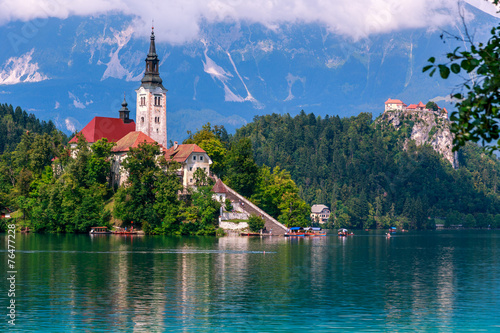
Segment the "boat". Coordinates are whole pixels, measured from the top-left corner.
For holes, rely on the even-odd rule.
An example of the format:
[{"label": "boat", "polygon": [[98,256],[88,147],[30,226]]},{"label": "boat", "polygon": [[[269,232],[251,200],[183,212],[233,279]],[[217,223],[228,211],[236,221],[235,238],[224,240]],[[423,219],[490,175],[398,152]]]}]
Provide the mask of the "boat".
[{"label": "boat", "polygon": [[305,235],[310,237],[321,236],[326,236],[326,231],[319,227],[309,227],[304,229],[306,233]]},{"label": "boat", "polygon": [[112,234],[121,235],[134,235],[138,234],[137,232],[133,230],[133,226],[131,230],[128,230],[125,228],[118,227],[116,230],[112,231]]},{"label": "boat", "polygon": [[288,231],[283,235],[286,237],[304,237],[306,234],[305,230],[301,227],[292,227],[288,229]]},{"label": "boat", "polygon": [[257,232],[245,232],[240,234],[242,236],[261,236],[261,234]]},{"label": "boat", "polygon": [[340,237],[346,236],[350,236],[355,234],[351,232],[350,232],[346,229],[344,228],[342,228],[338,230],[338,236],[342,236]]},{"label": "boat", "polygon": [[108,227],[92,227],[89,233],[89,234],[93,235],[98,234],[109,234],[113,233],[106,228]]}]

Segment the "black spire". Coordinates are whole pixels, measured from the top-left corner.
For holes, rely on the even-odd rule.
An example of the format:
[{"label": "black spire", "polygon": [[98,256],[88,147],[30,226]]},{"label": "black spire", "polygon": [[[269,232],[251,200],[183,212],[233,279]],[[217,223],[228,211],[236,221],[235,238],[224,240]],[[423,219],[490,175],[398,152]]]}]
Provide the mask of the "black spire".
[{"label": "black spire", "polygon": [[154,26],[152,29],[150,40],[150,45],[149,52],[146,59],[146,64],[145,75],[141,81],[143,86],[147,88],[151,88],[159,86],[163,89],[165,88],[162,85],[162,80],[159,75],[159,61],[158,57],[156,53],[155,43]]},{"label": "black spire", "polygon": [[119,111],[120,117],[124,123],[130,123],[131,121],[129,118],[129,114],[130,112],[127,107],[128,105],[125,98],[125,93],[124,95],[124,99],[122,103],[122,107]]}]

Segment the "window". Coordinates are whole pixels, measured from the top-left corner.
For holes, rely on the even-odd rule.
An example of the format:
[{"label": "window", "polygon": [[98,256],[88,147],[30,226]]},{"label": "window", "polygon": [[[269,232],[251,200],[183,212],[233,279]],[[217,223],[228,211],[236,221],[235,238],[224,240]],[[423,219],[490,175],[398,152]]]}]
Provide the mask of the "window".
[{"label": "window", "polygon": [[192,177],[189,181],[191,184],[193,181]]},{"label": "window", "polygon": [[200,156],[200,161],[203,161],[203,156]]},{"label": "window", "polygon": [[193,161],[196,161],[196,155],[193,155]]},{"label": "window", "polygon": [[193,169],[193,167],[191,167],[190,166],[189,171],[192,171]]},{"label": "window", "polygon": [[144,117],[141,117],[141,122],[144,123]]}]

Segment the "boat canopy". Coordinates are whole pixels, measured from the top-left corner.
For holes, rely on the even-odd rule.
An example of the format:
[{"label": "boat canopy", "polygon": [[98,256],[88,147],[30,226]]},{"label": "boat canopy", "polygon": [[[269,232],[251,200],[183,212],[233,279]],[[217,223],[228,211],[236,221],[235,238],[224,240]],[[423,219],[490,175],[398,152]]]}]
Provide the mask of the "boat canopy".
[{"label": "boat canopy", "polygon": [[319,227],[312,227],[311,229],[314,231],[320,231],[323,229]]},{"label": "boat canopy", "polygon": [[340,232],[347,232],[348,230],[343,228],[338,230]]},{"label": "boat canopy", "polygon": [[293,227],[289,228],[289,230],[300,230],[303,228],[301,227]]}]

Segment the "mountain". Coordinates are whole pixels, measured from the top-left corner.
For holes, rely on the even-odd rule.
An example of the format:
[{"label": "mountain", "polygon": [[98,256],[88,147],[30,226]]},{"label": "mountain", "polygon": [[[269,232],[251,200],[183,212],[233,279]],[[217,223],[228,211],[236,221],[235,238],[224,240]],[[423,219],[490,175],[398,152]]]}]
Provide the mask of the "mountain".
[{"label": "mountain", "polygon": [[[302,110],[320,115],[352,116],[362,112],[371,112],[377,117],[385,100],[390,97],[423,102],[433,99],[440,105],[449,108],[450,104],[444,101],[457,82],[452,80],[443,81],[420,72],[429,57],[441,55],[461,44],[451,39],[441,40],[442,30],[410,29],[375,35],[355,41],[332,33],[320,24],[309,23],[283,24],[274,29],[258,24],[246,22],[227,23],[202,23],[198,39],[182,44],[157,43],[157,51],[161,59],[160,72],[168,92],[168,139],[180,141],[186,137],[186,130],[195,130],[207,122],[224,125],[230,132],[252,120],[257,115],[275,113],[296,115]],[[144,61],[148,48],[149,38],[137,38],[129,16],[114,14],[106,16],[71,16],[65,19],[50,18],[22,22],[16,21],[0,27],[0,43],[5,46],[0,54],[0,102],[26,106],[27,111],[46,121],[50,120],[68,133],[82,128],[95,116],[117,116],[124,92],[134,117],[135,93],[144,69]],[[470,31],[476,31],[476,40],[486,39],[490,26],[496,24],[497,19],[467,4],[467,11],[475,16],[469,22]],[[447,27],[450,31],[458,33],[458,27]]]}]

